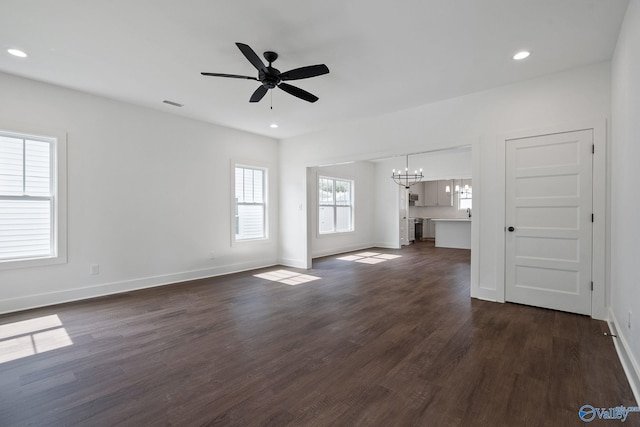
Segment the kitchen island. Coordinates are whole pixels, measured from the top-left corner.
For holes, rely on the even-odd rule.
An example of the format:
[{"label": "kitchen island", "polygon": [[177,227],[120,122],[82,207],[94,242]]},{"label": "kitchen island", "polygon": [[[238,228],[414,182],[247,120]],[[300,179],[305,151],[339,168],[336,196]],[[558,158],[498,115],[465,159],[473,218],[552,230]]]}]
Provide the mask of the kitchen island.
[{"label": "kitchen island", "polygon": [[435,224],[435,246],[438,247],[466,249],[471,249],[471,218],[452,218],[448,219],[431,219]]}]

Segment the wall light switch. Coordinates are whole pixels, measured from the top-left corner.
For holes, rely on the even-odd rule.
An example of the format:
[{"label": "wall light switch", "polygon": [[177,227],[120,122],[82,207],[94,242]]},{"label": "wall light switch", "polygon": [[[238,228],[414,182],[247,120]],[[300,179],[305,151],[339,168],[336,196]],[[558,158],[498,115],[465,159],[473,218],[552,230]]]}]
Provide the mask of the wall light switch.
[{"label": "wall light switch", "polygon": [[99,275],[99,264],[91,264],[90,267],[90,275]]}]

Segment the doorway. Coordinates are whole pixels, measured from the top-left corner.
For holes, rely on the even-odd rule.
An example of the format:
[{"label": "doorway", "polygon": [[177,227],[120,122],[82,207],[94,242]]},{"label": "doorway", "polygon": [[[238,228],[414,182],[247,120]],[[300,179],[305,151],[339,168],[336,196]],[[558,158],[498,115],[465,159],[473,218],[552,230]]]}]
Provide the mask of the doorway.
[{"label": "doorway", "polygon": [[592,314],[593,191],[593,156],[594,138],[592,129],[574,131],[505,140],[505,220],[505,301],[588,315]]}]

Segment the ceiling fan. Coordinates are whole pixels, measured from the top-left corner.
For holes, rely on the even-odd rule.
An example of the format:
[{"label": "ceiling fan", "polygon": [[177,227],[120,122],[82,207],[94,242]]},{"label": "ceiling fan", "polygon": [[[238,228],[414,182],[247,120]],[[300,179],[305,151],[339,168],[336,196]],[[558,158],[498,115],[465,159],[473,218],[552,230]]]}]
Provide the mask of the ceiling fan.
[{"label": "ceiling fan", "polygon": [[278,54],[271,51],[264,52],[264,57],[269,64],[266,66],[252,48],[245,44],[241,43],[235,43],[243,54],[258,71],[258,77],[229,74],[202,72],[201,74],[205,76],[213,76],[254,80],[261,82],[261,85],[252,95],[249,102],[258,102],[264,97],[268,90],[277,87],[294,96],[309,102],[316,102],[319,98],[312,94],[304,90],[286,83],[283,81],[298,80],[318,76],[329,73],[328,67],[323,64],[307,66],[294,69],[281,73],[280,71],[272,67],[272,63],[278,58]]}]

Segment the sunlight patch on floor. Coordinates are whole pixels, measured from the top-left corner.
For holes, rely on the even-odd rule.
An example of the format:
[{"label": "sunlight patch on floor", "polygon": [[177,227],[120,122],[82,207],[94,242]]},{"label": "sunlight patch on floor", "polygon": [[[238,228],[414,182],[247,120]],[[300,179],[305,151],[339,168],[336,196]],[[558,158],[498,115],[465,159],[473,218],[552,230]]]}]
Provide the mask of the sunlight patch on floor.
[{"label": "sunlight patch on floor", "polygon": [[349,255],[336,258],[339,260],[350,261],[367,264],[377,264],[389,260],[395,259],[401,257],[401,255],[385,254],[374,252],[363,252],[353,255]]},{"label": "sunlight patch on floor", "polygon": [[50,315],[18,322],[0,325],[0,363],[4,363],[37,354],[72,345],[73,343],[62,323],[57,315]]},{"label": "sunlight patch on floor", "polygon": [[309,282],[321,279],[320,277],[284,270],[277,270],[275,271],[259,274],[253,275],[256,277],[285,284],[294,286],[300,284]]}]

